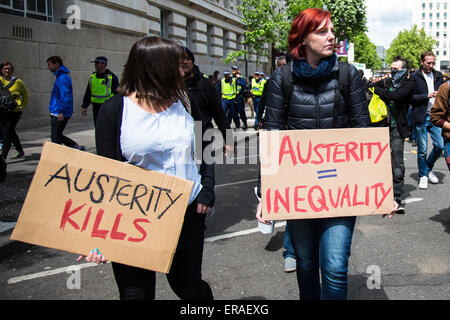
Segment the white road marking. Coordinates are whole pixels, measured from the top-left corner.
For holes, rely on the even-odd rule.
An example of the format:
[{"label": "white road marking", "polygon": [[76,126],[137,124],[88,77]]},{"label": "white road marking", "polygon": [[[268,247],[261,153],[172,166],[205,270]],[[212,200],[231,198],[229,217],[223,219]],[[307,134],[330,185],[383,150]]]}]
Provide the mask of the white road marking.
[{"label": "white road marking", "polygon": [[[257,227],[255,228],[240,231],[211,237],[205,239],[205,243],[210,242],[214,242],[220,240],[232,238],[236,237],[250,234],[260,232],[259,228]],[[275,228],[281,227],[286,225],[286,222],[283,222],[279,223],[275,223]]]},{"label": "white road marking", "polygon": [[235,185],[248,183],[252,182],[256,182],[259,180],[257,179],[250,179],[252,180],[247,180],[239,181],[231,183],[220,184],[215,186],[216,188],[228,186],[232,186]]},{"label": "white road marking", "polygon": [[407,204],[415,202],[419,202],[425,200],[422,198],[408,198],[403,201]]},{"label": "white road marking", "polygon": [[86,263],[82,264],[79,264],[55,269],[37,273],[12,278],[7,281],[8,284],[12,284],[28,280],[54,275],[67,272],[74,269],[82,269],[97,266],[99,266],[95,263]]}]

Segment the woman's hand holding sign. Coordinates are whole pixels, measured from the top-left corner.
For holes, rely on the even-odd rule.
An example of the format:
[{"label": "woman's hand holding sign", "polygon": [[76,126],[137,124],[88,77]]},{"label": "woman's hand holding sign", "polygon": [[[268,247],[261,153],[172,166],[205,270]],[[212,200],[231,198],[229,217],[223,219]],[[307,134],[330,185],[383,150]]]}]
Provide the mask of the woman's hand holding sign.
[{"label": "woman's hand holding sign", "polygon": [[80,255],[77,260],[77,262],[79,262],[83,260],[85,257],[87,262],[91,262],[99,264],[104,264],[108,262],[109,261],[105,259],[101,253],[98,248],[94,250],[91,250],[88,256]]}]

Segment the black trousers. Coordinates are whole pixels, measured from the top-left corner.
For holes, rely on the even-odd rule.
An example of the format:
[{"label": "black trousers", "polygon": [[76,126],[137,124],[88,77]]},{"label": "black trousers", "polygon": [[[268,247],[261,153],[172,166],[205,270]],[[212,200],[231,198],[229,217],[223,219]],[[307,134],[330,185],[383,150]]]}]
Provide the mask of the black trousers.
[{"label": "black trousers", "polygon": [[393,189],[394,197],[401,197],[404,192],[405,187],[404,186],[405,167],[404,162],[404,139],[400,135],[397,128],[390,128],[390,137],[391,155],[391,159],[393,179]]},{"label": "black trousers", "polygon": [[0,115],[1,124],[3,131],[3,143],[2,156],[6,159],[12,144],[13,144],[15,148],[18,152],[23,153],[23,148],[20,141],[15,129],[18,122],[23,112],[2,112]]},{"label": "black trousers", "polygon": [[92,103],[93,108],[93,112],[94,126],[96,125],[96,122],[99,110],[102,105],[101,103]]},{"label": "black trousers", "polygon": [[[204,240],[205,224],[205,215],[196,213],[197,201],[194,201],[187,209],[178,244],[173,260],[170,272],[166,275],[170,286],[176,295],[183,300],[212,300],[213,296],[212,291],[208,283],[203,280],[201,272]],[[113,262],[112,266],[115,278],[118,288],[121,300],[155,300],[156,272],[140,268],[125,265]]]},{"label": "black trousers", "polygon": [[51,118],[51,142],[59,144],[63,144],[69,147],[74,148],[77,144],[76,142],[69,138],[63,135],[63,132],[67,124],[70,119],[70,117],[64,117],[64,121],[58,121],[58,118],[55,116],[50,116]]}]

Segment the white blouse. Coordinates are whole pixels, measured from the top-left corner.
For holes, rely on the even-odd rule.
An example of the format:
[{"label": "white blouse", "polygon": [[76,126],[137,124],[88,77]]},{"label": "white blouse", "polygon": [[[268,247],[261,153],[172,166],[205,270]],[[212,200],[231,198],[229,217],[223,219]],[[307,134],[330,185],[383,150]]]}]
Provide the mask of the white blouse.
[{"label": "white blouse", "polygon": [[189,204],[195,200],[202,188],[200,175],[194,157],[195,146],[194,121],[180,101],[173,104],[166,110],[162,112],[154,114],[148,112],[142,109],[137,105],[128,97],[124,97],[124,105],[122,118],[120,142],[123,156],[128,163],[155,171],[189,180],[194,183],[190,197]]}]

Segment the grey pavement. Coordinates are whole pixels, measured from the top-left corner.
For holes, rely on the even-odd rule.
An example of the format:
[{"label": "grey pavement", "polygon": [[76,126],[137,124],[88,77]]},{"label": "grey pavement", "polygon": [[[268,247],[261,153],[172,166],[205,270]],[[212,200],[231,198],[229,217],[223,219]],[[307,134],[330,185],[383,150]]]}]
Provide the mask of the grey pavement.
[{"label": "grey pavement", "polygon": [[[440,180],[439,184],[430,184],[428,190],[421,190],[417,188],[418,180],[415,148],[405,142],[406,186],[406,215],[398,215],[389,220],[380,216],[358,217],[353,238],[349,269],[349,287],[348,298],[354,300],[450,300],[450,218],[449,173],[443,158],[439,159],[434,170]],[[282,256],[284,232],[284,224],[278,223],[273,234],[264,236],[256,228],[255,213],[257,202],[253,189],[256,184],[257,166],[253,164],[225,164],[216,166],[216,214],[207,221],[206,240],[204,250],[203,277],[211,284],[216,300],[298,300],[298,290],[295,273],[284,273]],[[66,252],[9,241],[9,230],[0,234],[0,299],[36,300],[47,299],[98,299],[117,300],[118,296],[110,264],[99,266],[81,264],[81,288],[68,288],[68,268],[77,265],[74,255]],[[48,139],[49,127],[36,130],[18,133],[25,145],[26,158],[21,160],[8,160],[10,174],[6,182],[0,185],[0,224],[13,223],[18,213],[39,158],[42,143]],[[93,127],[90,121],[68,124],[67,135],[88,147],[88,151],[94,152]],[[177,300],[163,274],[158,274],[156,298],[160,300]],[[254,130],[249,130],[249,134],[255,134]]]}]

